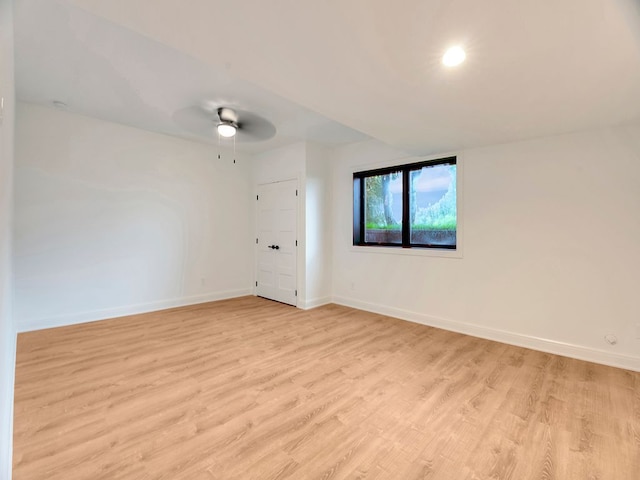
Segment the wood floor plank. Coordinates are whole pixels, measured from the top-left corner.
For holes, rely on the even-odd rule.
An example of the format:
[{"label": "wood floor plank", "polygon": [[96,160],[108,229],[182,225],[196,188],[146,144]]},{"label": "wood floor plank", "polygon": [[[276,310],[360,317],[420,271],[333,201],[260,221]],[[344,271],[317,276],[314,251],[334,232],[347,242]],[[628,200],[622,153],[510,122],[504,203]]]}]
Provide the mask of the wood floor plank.
[{"label": "wood floor plank", "polygon": [[79,325],[19,334],[17,355],[14,436],[14,476],[15,480],[102,479],[187,479],[191,480],[268,479],[487,479],[637,479],[640,471],[640,374],[475,338],[335,305],[304,311],[256,297],[235,299]]}]

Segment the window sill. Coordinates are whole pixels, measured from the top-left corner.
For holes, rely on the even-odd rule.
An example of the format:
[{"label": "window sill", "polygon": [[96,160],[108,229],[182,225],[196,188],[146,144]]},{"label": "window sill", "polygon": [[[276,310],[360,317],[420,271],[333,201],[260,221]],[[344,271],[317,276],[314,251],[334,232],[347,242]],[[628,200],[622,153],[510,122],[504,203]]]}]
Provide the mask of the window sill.
[{"label": "window sill", "polygon": [[356,245],[350,245],[350,252],[362,253],[402,255],[429,257],[450,258],[459,259],[463,258],[462,251],[460,248],[453,250],[449,249],[423,248],[416,247],[410,248],[405,248],[393,246],[385,246],[369,245],[364,246]]}]

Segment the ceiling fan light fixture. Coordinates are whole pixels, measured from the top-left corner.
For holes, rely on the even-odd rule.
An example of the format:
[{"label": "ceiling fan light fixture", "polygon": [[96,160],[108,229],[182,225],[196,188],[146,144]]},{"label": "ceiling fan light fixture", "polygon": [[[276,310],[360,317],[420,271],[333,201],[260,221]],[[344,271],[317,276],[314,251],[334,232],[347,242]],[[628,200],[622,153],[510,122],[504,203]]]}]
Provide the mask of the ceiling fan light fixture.
[{"label": "ceiling fan light fixture", "polygon": [[230,122],[223,122],[217,125],[217,131],[221,136],[226,138],[230,138],[236,135],[237,131],[237,126]]},{"label": "ceiling fan light fixture", "polygon": [[460,46],[453,46],[446,51],[442,58],[442,62],[445,66],[450,67],[458,66],[465,61],[466,55],[464,49]]}]

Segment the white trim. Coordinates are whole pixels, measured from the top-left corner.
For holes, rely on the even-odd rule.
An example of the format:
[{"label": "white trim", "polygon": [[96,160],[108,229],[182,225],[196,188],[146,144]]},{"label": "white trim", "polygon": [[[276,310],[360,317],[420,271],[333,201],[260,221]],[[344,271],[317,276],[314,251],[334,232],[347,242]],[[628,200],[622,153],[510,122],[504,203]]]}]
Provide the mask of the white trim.
[{"label": "white trim", "polygon": [[328,296],[322,297],[306,300],[307,301],[301,300],[299,301],[297,307],[304,310],[312,309],[321,306],[326,305],[332,303],[332,298]]},{"label": "white trim", "polygon": [[462,252],[457,249],[416,248],[403,248],[399,246],[357,245],[351,245],[348,251],[355,253],[385,254],[398,255],[420,256],[427,257],[434,257],[458,259],[463,259]]},{"label": "white trim", "polygon": [[601,364],[640,372],[640,358],[600,350],[578,345],[515,333],[503,330],[480,326],[397,308],[362,301],[344,297],[333,297],[333,303],[354,308],[397,318],[408,321],[503,343]]},{"label": "white trim", "polygon": [[6,372],[1,372],[3,376],[2,381],[6,387],[6,396],[1,403],[6,407],[4,411],[0,411],[0,425],[2,428],[0,430],[0,445],[3,449],[0,452],[0,479],[4,478],[8,479],[12,479],[12,471],[14,416],[14,396],[15,374],[17,343],[17,332],[11,329],[10,334],[11,338],[8,352],[0,352],[0,355],[7,355],[8,363]]},{"label": "white trim", "polygon": [[177,307],[186,306],[233,298],[250,295],[252,294],[251,288],[215,292],[187,297],[124,306],[98,310],[88,311],[50,317],[29,320],[20,322],[18,333],[71,325],[108,319],[168,309]]}]

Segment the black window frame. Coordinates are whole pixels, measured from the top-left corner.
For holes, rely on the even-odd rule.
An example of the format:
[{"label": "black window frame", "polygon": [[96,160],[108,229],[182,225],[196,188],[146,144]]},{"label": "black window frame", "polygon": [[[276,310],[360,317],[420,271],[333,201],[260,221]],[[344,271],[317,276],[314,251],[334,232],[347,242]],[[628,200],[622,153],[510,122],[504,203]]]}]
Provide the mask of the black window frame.
[{"label": "black window frame", "polygon": [[[381,168],[353,173],[353,246],[377,246],[386,247],[432,249],[456,250],[458,241],[456,236],[456,245],[411,243],[410,212],[410,175],[411,171],[419,170],[425,167],[431,167],[439,165],[456,165],[457,171],[457,155],[443,158]],[[401,224],[402,238],[402,243],[365,242],[364,238],[365,232],[365,221],[364,180],[368,177],[390,174],[391,173],[402,172],[402,220]],[[458,230],[458,224],[456,220],[456,235]],[[456,194],[456,204],[458,199]]]}]

